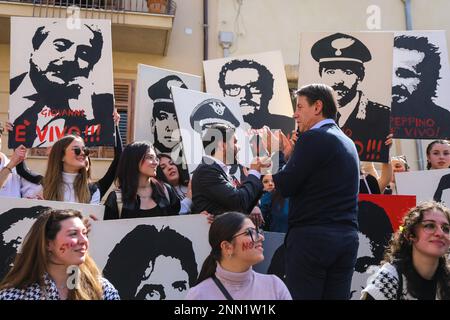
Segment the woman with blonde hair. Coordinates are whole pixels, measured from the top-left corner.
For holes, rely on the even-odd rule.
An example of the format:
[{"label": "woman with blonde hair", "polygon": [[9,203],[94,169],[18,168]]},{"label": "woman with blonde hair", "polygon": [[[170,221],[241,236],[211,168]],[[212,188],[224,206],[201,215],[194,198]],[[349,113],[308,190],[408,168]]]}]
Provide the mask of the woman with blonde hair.
[{"label": "woman with blonde hair", "polygon": [[102,277],[95,263],[88,254],[89,241],[87,237],[87,230],[80,212],[75,210],[59,210],[49,209],[37,218],[24,240],[21,252],[17,254],[12,268],[0,284],[0,300],[116,300],[120,299],[117,291],[107,280]]},{"label": "woman with blonde hair", "polygon": [[83,139],[74,135],[67,135],[56,142],[50,151],[47,168],[45,175],[42,182],[42,197],[46,200],[99,204],[100,202],[100,191],[96,185],[89,183],[88,174],[86,168],[87,163],[86,158],[89,154],[89,150],[85,147]]}]

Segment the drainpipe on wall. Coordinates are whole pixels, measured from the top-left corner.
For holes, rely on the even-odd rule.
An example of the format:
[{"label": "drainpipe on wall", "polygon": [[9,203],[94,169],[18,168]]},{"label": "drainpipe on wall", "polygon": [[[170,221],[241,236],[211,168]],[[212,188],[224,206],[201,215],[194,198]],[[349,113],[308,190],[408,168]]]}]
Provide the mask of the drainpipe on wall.
[{"label": "drainpipe on wall", "polygon": [[[412,25],[411,4],[411,0],[402,0],[403,4],[404,2],[405,14],[406,30],[413,30]],[[420,140],[416,139],[415,142],[416,146],[417,156],[419,163],[419,170],[425,170],[424,166],[423,149],[422,144]]]},{"label": "drainpipe on wall", "polygon": [[203,0],[203,27],[204,35],[203,54],[203,60],[208,60],[208,14],[208,0]]}]

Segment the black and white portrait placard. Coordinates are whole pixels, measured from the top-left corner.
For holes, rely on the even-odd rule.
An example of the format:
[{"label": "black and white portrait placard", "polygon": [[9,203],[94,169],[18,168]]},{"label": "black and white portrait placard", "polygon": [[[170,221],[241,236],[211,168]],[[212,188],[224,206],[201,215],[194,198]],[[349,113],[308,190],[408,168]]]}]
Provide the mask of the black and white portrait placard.
[{"label": "black and white portrait placard", "polygon": [[239,111],[239,105],[237,101],[233,99],[177,87],[172,87],[172,91],[179,123],[184,152],[189,172],[192,173],[201,162],[205,152],[202,142],[202,137],[207,127],[216,124],[222,124],[235,129],[235,133],[239,150],[237,156],[238,163],[249,168],[253,155],[250,144],[250,135],[244,128],[242,115]]},{"label": "black and white portrait placard", "polygon": [[336,33],[314,32],[316,33],[302,33],[300,41],[299,74],[299,87],[313,83],[323,83],[332,87],[335,91],[338,104],[337,124],[355,143],[361,161],[387,162],[388,156],[388,148],[384,143],[390,132],[390,114],[391,96],[393,32],[380,32]]},{"label": "black and white portrait placard", "polygon": [[111,32],[111,20],[80,19],[73,23],[68,19],[11,17],[10,97],[9,102],[9,121],[15,126],[9,136],[9,147],[14,148],[22,144],[28,147],[43,147],[50,146],[65,134],[75,134],[81,136],[87,146],[114,145],[114,135],[113,112],[114,107]]},{"label": "black and white portrait placard", "polygon": [[239,104],[241,113],[246,124],[246,129],[260,129],[264,126],[274,129],[280,129],[286,134],[290,134],[294,130],[293,109],[291,101],[281,52],[275,51],[248,55],[203,61],[206,87],[208,93],[235,99]]},{"label": "black and white portrait placard", "polygon": [[190,287],[194,286],[204,261],[211,251],[208,241],[209,225],[204,215],[188,215],[184,216],[128,219],[93,222],[92,231],[89,236],[90,244],[90,253],[105,277],[113,284],[118,291],[122,300],[182,300]]},{"label": "black and white portrait placard", "polygon": [[450,138],[450,70],[448,60],[448,54],[445,31],[403,31],[395,33],[394,44],[392,92],[392,118],[391,125],[394,131],[394,137],[405,139],[435,139]]},{"label": "black and white portrait placard", "polygon": [[450,169],[439,169],[437,170],[432,170],[395,173],[395,179],[398,193],[404,195],[415,195],[418,202],[432,200],[444,203],[448,208],[450,205]]},{"label": "black and white portrait placard", "polygon": [[[58,201],[36,200],[4,197],[0,197],[0,281],[6,274],[17,252],[19,252],[23,241],[26,235],[35,221],[39,214],[49,209],[73,209],[73,203],[69,203]],[[90,215],[94,216],[99,220],[103,219],[104,206],[85,204],[76,204],[76,210],[79,210],[86,218]]]},{"label": "black and white portrait placard", "polygon": [[134,137],[135,141],[147,140],[153,143],[157,154],[162,153],[169,154],[174,162],[178,164],[181,163],[183,155],[181,145],[177,113],[176,113],[171,90],[172,86],[201,91],[201,77],[190,74],[139,64],[138,71],[135,114],[134,121]]}]

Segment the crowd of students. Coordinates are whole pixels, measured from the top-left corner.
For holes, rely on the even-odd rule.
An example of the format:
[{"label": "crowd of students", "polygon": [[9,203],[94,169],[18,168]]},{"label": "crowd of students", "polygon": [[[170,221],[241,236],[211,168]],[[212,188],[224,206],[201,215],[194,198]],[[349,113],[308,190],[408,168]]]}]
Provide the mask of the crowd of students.
[{"label": "crowd of students", "polygon": [[[209,240],[212,250],[204,264],[197,283],[188,293],[187,299],[292,299],[286,286],[278,277],[255,273],[251,267],[263,259],[262,249],[263,231],[288,232],[289,198],[283,196],[274,183],[271,172],[262,175],[263,162],[254,164],[240,182],[242,186],[229,186],[231,179],[225,175],[221,178],[227,191],[232,193],[237,203],[246,200],[240,211],[224,206],[223,210],[193,210],[200,181],[197,176],[197,191],[193,190],[186,172],[167,155],[155,153],[153,146],[146,142],[133,142],[122,149],[120,135],[116,134],[117,139],[114,158],[105,176],[96,182],[91,180],[91,162],[88,149],[80,137],[69,135],[62,138],[53,145],[49,153],[47,168],[44,176],[33,173],[25,164],[26,148],[18,147],[9,159],[0,153],[0,196],[35,198],[60,201],[99,204],[115,180],[115,188],[106,196],[104,220],[177,215],[204,212],[212,223],[209,233]],[[110,283],[102,277],[88,253],[89,243],[80,213],[74,210],[50,210],[37,219],[24,241],[22,253],[17,255],[13,267],[0,284],[0,299],[119,299],[118,293]],[[449,231],[450,214],[448,208],[438,203],[428,202],[411,209],[404,219],[402,226],[394,235],[381,269],[370,281],[363,293],[364,299],[449,299],[449,270],[446,258],[450,244]],[[360,193],[385,194],[396,193],[395,173],[410,171],[405,156],[396,156],[388,163],[382,165],[382,174],[361,172]],[[427,170],[450,168],[450,141],[436,139],[427,148]],[[82,286],[76,289],[65,286],[68,276],[63,267],[75,264],[80,267]],[[279,132],[282,150],[293,150],[297,136],[296,131],[290,140]],[[224,140],[213,149],[224,154],[235,148]],[[228,164],[216,155],[211,156],[212,161],[224,168]],[[388,295],[382,286],[387,280],[395,290]],[[393,143],[391,134],[386,141],[387,146]],[[119,118],[115,112],[116,131]]]}]

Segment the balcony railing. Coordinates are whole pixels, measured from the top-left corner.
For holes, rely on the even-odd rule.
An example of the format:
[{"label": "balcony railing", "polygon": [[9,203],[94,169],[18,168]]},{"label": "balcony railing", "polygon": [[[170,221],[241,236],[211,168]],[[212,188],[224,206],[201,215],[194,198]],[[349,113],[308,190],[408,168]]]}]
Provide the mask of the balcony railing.
[{"label": "balcony railing", "polygon": [[63,8],[76,6],[80,8],[82,13],[83,14],[79,17],[90,18],[98,17],[100,13],[105,15],[104,18],[108,18],[108,15],[113,16],[117,16],[118,14],[130,12],[137,13],[160,14],[175,16],[176,4],[173,0],[168,0],[165,12],[154,13],[149,11],[146,0],[6,0],[2,0],[1,2],[21,3],[33,5],[33,16],[40,17],[63,18],[65,10],[60,10]]}]

